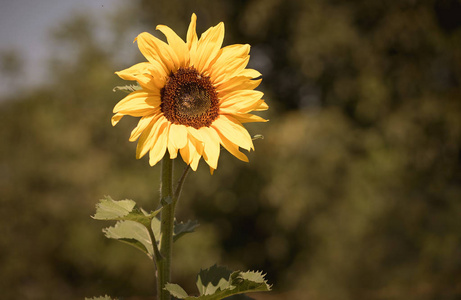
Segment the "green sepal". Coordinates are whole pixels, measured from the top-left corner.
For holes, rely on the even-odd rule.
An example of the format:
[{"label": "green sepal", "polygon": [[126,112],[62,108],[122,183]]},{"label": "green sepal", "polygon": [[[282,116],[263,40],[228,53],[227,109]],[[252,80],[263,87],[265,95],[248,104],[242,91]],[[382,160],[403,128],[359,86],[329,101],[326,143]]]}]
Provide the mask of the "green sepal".
[{"label": "green sepal", "polygon": [[113,88],[113,92],[120,91],[122,91],[126,93],[130,93],[139,90],[140,90],[143,88],[138,84],[134,85],[129,85],[121,86],[117,86]]},{"label": "green sepal", "polygon": [[188,233],[191,233],[195,231],[195,230],[199,225],[198,221],[194,220],[189,220],[185,223],[181,222],[177,223],[175,219],[174,229],[173,240],[173,242],[176,242],[179,238]]},{"label": "green sepal", "polygon": [[261,134],[257,134],[253,136],[252,139],[253,140],[264,139],[264,136]]},{"label": "green sepal", "polygon": [[169,291],[171,295],[179,299],[192,300],[219,300],[224,298],[251,292],[271,291],[271,287],[266,281],[262,272],[256,272],[252,271],[242,272],[238,271],[232,272],[225,268],[214,265],[208,269],[199,271],[196,284],[199,291],[199,296],[196,297],[188,295],[183,288],[176,284],[166,284],[165,289]]},{"label": "green sepal", "polygon": [[148,229],[142,224],[135,221],[127,220],[117,222],[114,226],[103,229],[103,231],[107,238],[116,239],[120,241],[124,242],[135,247],[139,249],[145,253],[153,260],[154,251],[152,241]]}]

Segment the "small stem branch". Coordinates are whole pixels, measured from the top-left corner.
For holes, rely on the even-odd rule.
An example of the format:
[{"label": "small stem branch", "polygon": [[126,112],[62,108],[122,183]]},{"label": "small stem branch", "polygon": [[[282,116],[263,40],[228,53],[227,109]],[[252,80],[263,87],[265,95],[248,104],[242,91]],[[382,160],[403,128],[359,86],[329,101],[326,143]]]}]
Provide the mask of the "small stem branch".
[{"label": "small stem branch", "polygon": [[184,182],[191,168],[190,169],[190,165],[187,165],[184,170],[182,175],[178,181],[178,182],[176,186],[173,201],[173,202],[176,206],[176,204],[180,196]]},{"label": "small stem branch", "polygon": [[[161,226],[160,257],[157,261],[158,276],[157,277],[157,292],[159,300],[170,300],[170,295],[168,291],[164,289],[166,283],[170,282],[172,250],[173,237],[174,223],[175,201],[173,201],[173,187],[172,183],[173,171],[173,162],[167,153],[164,157],[162,163],[162,175],[161,196],[161,200],[163,207],[161,214]],[[169,205],[165,203],[169,201]]]},{"label": "small stem branch", "polygon": [[157,265],[157,262],[162,259],[162,257],[158,248],[157,241],[154,234],[152,230],[152,228],[148,228],[148,231],[153,244],[154,256],[154,260]]}]

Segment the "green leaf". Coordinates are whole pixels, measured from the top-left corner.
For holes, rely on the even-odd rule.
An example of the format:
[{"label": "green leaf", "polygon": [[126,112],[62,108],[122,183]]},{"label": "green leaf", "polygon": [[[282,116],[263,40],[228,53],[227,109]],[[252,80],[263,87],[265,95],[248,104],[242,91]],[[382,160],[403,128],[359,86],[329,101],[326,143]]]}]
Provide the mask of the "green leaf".
[{"label": "green leaf", "polygon": [[[178,240],[181,236],[185,235],[185,234],[193,232],[195,228],[199,225],[197,221],[189,221],[185,223],[182,222],[177,224],[175,219],[173,238],[174,242]],[[156,241],[159,248],[160,248],[161,234],[161,222],[157,217],[153,217],[150,225]]]},{"label": "green leaf", "polygon": [[156,217],[154,217],[151,222],[151,228],[154,235],[155,239],[159,245],[160,248],[161,228],[161,221]]},{"label": "green leaf", "polygon": [[248,297],[243,296],[235,297],[244,293],[255,292],[270,291],[271,287],[267,283],[262,272],[253,272],[255,271],[242,272],[238,271],[232,272],[225,268],[214,265],[208,269],[199,271],[197,282],[197,287],[199,291],[199,297],[189,296],[179,285],[173,284],[167,284],[165,287],[174,297],[187,300],[219,300],[227,297],[231,297],[234,299],[248,299]]},{"label": "green leaf", "polygon": [[85,300],[117,300],[116,298],[112,299],[112,298],[106,295],[104,296],[102,296],[90,298],[85,298]]},{"label": "green leaf", "polygon": [[154,251],[152,241],[150,237],[148,229],[143,225],[137,222],[129,220],[124,221],[119,221],[115,226],[106,228],[103,231],[108,239],[109,238],[116,239],[129,244],[139,249],[148,255],[152,260]]},{"label": "green leaf", "polygon": [[142,88],[141,86],[137,85],[127,85],[123,86],[117,86],[113,88],[113,92],[119,91],[123,91],[124,92],[129,93],[133,92],[137,90],[141,90]]},{"label": "green leaf", "polygon": [[254,298],[252,298],[244,294],[235,294],[237,295],[233,295],[225,298],[227,300],[254,300]]},{"label": "green leaf", "polygon": [[206,295],[213,294],[219,288],[224,289],[228,287],[229,285],[228,279],[233,272],[222,266],[217,266],[216,264],[211,267],[207,269],[200,271],[197,277],[196,285],[199,291],[200,295]]},{"label": "green leaf", "polygon": [[113,200],[110,196],[106,196],[105,199],[101,199],[99,203],[96,206],[96,213],[92,218],[99,220],[118,220],[122,217],[128,215],[132,211],[136,204],[133,200],[123,200],[117,201]]},{"label": "green leaf", "polygon": [[149,227],[152,219],[159,213],[161,209],[148,213],[142,209],[136,208],[136,203],[132,200],[121,200],[117,201],[112,199],[110,196],[106,196],[105,199],[101,199],[100,201],[96,206],[96,214],[92,218],[99,220],[130,220],[138,222],[142,224],[147,227]]},{"label": "green leaf", "polygon": [[173,241],[176,242],[179,238],[188,233],[192,233],[199,225],[199,224],[196,220],[192,221],[190,220],[185,223],[182,222],[178,223],[175,220],[174,230]]},{"label": "green leaf", "polygon": [[176,284],[167,283],[166,282],[165,289],[169,291],[172,296],[180,299],[184,299],[188,297],[188,295],[186,291],[180,286]]}]

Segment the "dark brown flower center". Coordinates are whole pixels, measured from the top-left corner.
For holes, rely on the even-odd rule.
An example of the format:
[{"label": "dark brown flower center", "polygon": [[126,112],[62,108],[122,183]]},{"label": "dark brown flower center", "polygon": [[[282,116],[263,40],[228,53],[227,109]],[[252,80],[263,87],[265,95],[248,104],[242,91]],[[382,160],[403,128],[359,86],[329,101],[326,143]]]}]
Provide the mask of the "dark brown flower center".
[{"label": "dark brown flower center", "polygon": [[196,69],[192,67],[190,68],[180,68],[176,72],[171,74],[167,80],[165,87],[161,91],[161,109],[165,117],[171,122],[175,124],[180,124],[193,127],[197,129],[203,127],[209,127],[218,116],[219,107],[218,102],[217,93],[209,78],[198,73]]}]

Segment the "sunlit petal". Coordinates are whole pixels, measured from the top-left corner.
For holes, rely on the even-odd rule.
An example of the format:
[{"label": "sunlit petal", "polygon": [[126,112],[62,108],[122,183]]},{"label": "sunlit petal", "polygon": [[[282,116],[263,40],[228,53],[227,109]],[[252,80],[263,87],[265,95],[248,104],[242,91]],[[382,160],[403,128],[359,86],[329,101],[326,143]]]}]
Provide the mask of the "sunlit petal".
[{"label": "sunlit petal", "polygon": [[197,47],[195,66],[199,72],[209,73],[208,68],[209,63],[215,58],[219,51],[222,45],[224,37],[224,25],[221,21],[217,26],[209,28],[206,32],[204,32],[198,42]]},{"label": "sunlit petal", "polygon": [[152,148],[149,152],[149,165],[154,166],[157,162],[161,160],[165,154],[166,148],[166,143],[168,135],[168,130],[169,128],[168,123],[164,123],[168,125],[164,126],[161,126],[159,129],[157,138],[156,142]]},{"label": "sunlit petal", "polygon": [[166,37],[170,46],[171,46],[178,59],[179,67],[185,67],[189,62],[189,53],[188,48],[186,44],[172,29],[167,26],[163,25],[158,25],[156,30],[160,30]]},{"label": "sunlit petal", "polygon": [[159,93],[160,89],[164,87],[166,74],[162,66],[158,63],[154,64],[147,62],[143,62],[121,71],[115,72],[119,77],[125,80],[137,81],[142,88],[146,90],[153,91]]},{"label": "sunlit petal", "polygon": [[251,137],[246,129],[236,120],[232,116],[226,115],[220,115],[216,121],[212,124],[212,128],[214,128],[217,132],[221,134],[233,143],[244,149],[249,150],[254,148]]},{"label": "sunlit petal", "polygon": [[176,55],[171,46],[150,34],[145,32],[140,34],[139,34],[136,40],[139,48],[141,52],[146,58],[150,63],[155,64],[160,63],[164,69],[167,74],[172,70],[176,70],[179,66],[179,61]]},{"label": "sunlit petal", "polygon": [[148,115],[154,113],[156,108],[160,107],[161,100],[160,95],[152,93],[147,92],[143,90],[139,90],[131,93],[123,99],[118,103],[116,105],[113,110],[114,113],[119,113],[136,117]]}]

